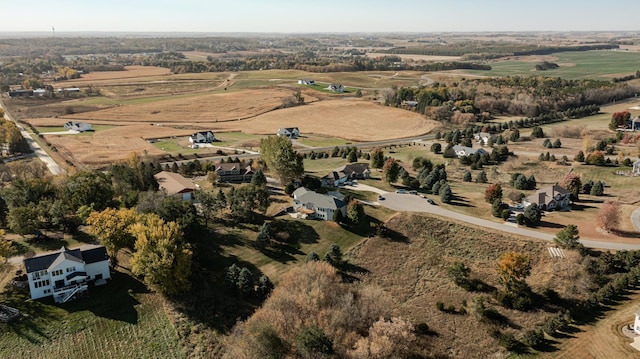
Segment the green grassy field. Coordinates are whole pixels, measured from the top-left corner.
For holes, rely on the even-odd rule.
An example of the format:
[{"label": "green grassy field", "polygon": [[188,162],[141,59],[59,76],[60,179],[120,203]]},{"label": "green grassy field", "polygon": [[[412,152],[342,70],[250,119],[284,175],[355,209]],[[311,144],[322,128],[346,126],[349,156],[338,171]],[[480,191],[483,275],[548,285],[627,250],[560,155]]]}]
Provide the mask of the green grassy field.
[{"label": "green grassy field", "polygon": [[565,52],[552,54],[553,58],[550,62],[558,63],[560,68],[551,70],[539,71],[534,70],[536,64],[543,61],[526,61],[512,60],[496,62],[491,63],[492,70],[488,71],[483,71],[471,70],[466,72],[479,75],[490,76],[503,76],[532,74],[551,77],[561,77],[569,79],[582,79],[586,78],[607,79],[633,74],[640,69],[640,52],[606,51],[599,51],[571,52]]},{"label": "green grassy field", "polygon": [[308,135],[310,136],[301,137],[296,140],[296,142],[307,146],[318,147],[341,146],[345,146],[353,143],[346,140],[334,137],[330,137],[314,135]]},{"label": "green grassy field", "polygon": [[91,288],[89,297],[63,304],[53,304],[52,300],[29,300],[28,295],[6,290],[1,296],[3,303],[18,309],[29,316],[19,321],[6,325],[0,325],[0,358],[77,358],[82,359],[97,358],[181,358],[185,356],[179,344],[177,333],[164,311],[163,299],[157,294],[149,293],[144,285],[126,273],[117,271],[113,274],[113,278],[107,285]]}]

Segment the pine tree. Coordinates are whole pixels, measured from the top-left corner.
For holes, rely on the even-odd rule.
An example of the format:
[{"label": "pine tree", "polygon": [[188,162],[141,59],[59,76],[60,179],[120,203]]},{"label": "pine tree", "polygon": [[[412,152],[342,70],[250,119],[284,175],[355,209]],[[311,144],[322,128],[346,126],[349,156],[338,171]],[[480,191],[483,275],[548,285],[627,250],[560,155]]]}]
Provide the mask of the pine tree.
[{"label": "pine tree", "polygon": [[269,245],[270,244],[271,236],[272,238],[271,229],[269,223],[265,222],[261,227],[257,237],[256,242],[257,246],[263,248]]},{"label": "pine tree", "polygon": [[261,169],[258,169],[253,176],[251,180],[251,184],[258,186],[264,186],[268,183],[266,177]]},{"label": "pine tree", "polygon": [[492,206],[492,215],[499,218],[502,216],[503,204],[502,200],[498,198],[497,198],[493,201]]},{"label": "pine tree", "polygon": [[466,182],[471,182],[472,180],[472,175],[470,171],[466,171],[463,176],[463,181]]},{"label": "pine tree", "polygon": [[575,249],[580,245],[579,240],[579,232],[577,226],[570,224],[565,227],[559,232],[556,235],[554,239],[554,243],[558,245],[559,247],[569,249]]},{"label": "pine tree", "polygon": [[243,267],[239,273],[236,285],[238,290],[245,295],[251,293],[254,289],[253,275],[249,269]]}]

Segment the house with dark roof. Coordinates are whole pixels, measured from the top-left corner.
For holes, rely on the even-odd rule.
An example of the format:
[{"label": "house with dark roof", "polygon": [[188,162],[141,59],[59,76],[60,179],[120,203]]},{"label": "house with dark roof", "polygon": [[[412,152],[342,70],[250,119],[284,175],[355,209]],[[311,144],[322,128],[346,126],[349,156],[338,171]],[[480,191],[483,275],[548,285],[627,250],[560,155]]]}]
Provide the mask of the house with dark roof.
[{"label": "house with dark roof", "polygon": [[31,297],[35,299],[52,296],[57,303],[64,303],[87,292],[90,286],[106,284],[106,280],[110,278],[109,258],[104,246],[88,245],[73,249],[69,249],[63,246],[60,250],[24,259],[24,264],[26,269]]},{"label": "house with dark roof", "polygon": [[296,127],[292,127],[294,128],[279,128],[277,131],[277,136],[282,137],[287,137],[291,139],[296,138],[300,136],[300,132],[298,128]]},{"label": "house with dark roof", "polygon": [[344,92],[345,90],[343,85],[341,84],[330,84],[327,88],[329,91],[334,92]]},{"label": "house with dark roof", "polygon": [[293,192],[293,210],[297,213],[299,218],[312,219],[316,218],[331,221],[333,220],[334,213],[337,211],[341,211],[342,215],[345,216],[346,212],[347,203],[333,196],[317,193],[301,186]]},{"label": "house with dark roof", "polygon": [[88,123],[84,122],[81,122],[69,121],[64,124],[64,128],[67,130],[72,131],[83,132],[92,130],[92,125]]},{"label": "house with dark roof", "polygon": [[523,207],[526,207],[534,203],[537,204],[540,209],[545,211],[560,210],[566,210],[570,209],[570,200],[571,192],[556,184],[552,186],[541,189],[537,191],[533,194],[524,198],[522,202]]},{"label": "house with dark roof", "polygon": [[197,132],[189,136],[189,142],[193,144],[194,143],[211,143],[216,141],[215,134],[211,131],[200,131],[202,132]]},{"label": "house with dark roof", "polygon": [[243,165],[242,163],[234,162],[230,162],[226,163],[221,163],[217,164],[214,171],[216,174],[220,182],[250,182],[255,172],[251,165]]},{"label": "house with dark roof", "polygon": [[475,148],[464,146],[459,145],[455,145],[452,147],[457,157],[459,157],[468,156],[473,154],[478,153],[481,155],[488,152],[481,148]]},{"label": "house with dark roof", "polygon": [[346,181],[354,179],[365,179],[370,178],[371,172],[369,168],[369,164],[365,163],[349,163],[333,170],[333,171],[321,178],[321,182],[323,186],[327,187],[332,186],[337,186],[340,184],[344,184]]},{"label": "house with dark roof", "polygon": [[195,197],[195,193],[196,185],[181,175],[180,174],[167,171],[162,171],[154,175],[154,177],[158,183],[160,190],[164,191],[167,195],[179,197],[186,201],[187,200],[193,200]]}]

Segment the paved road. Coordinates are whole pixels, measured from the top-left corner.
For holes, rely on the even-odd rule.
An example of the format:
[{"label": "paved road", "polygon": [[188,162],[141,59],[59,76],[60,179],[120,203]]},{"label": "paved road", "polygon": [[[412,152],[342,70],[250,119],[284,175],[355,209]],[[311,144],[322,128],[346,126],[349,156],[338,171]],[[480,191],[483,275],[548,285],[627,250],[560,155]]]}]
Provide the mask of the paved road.
[{"label": "paved road", "polygon": [[640,207],[638,208],[632,212],[631,217],[631,221],[636,231],[640,231]]},{"label": "paved road", "polygon": [[41,147],[23,127],[14,120],[7,110],[0,97],[0,106],[4,111],[4,115],[5,119],[14,122],[20,129],[21,134],[25,139],[27,143],[35,154],[42,160],[53,175],[61,174],[67,172],[59,166]]},{"label": "paved road", "polygon": [[[392,192],[385,192],[378,189],[371,190],[372,187],[359,184],[356,186],[346,186],[344,187],[353,190],[370,191],[384,195],[385,200],[378,201],[380,205],[396,211],[428,213],[454,219],[465,222],[474,226],[489,228],[516,235],[529,237],[549,241],[553,241],[554,235],[533,230],[519,227],[504,223],[491,221],[474,217],[445,209],[437,205],[431,205],[423,198],[417,195],[405,194],[400,194]],[[640,250],[640,244],[634,244],[606,242],[583,238],[579,241],[587,247],[600,249],[623,250]]]}]

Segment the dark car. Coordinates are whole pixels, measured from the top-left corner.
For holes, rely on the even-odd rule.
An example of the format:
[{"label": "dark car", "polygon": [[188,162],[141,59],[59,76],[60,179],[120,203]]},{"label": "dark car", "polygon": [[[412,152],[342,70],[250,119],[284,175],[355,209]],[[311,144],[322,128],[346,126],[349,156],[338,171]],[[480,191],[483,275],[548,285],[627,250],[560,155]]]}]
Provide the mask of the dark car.
[{"label": "dark car", "polygon": [[435,205],[435,203],[432,199],[428,198],[427,197],[427,202],[430,204]]},{"label": "dark car", "polygon": [[379,195],[378,198],[378,200],[386,200],[384,199],[386,198],[381,195]]}]

